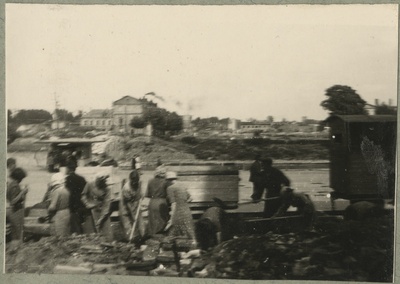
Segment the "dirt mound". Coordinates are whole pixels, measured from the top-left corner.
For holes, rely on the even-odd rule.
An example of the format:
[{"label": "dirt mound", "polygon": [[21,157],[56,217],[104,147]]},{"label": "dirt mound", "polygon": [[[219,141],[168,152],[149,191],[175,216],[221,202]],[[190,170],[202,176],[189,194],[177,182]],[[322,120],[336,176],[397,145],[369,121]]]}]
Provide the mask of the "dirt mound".
[{"label": "dirt mound", "polygon": [[328,148],[325,146],[311,141],[294,143],[275,142],[268,140],[244,140],[240,141],[234,140],[233,141],[217,139],[209,139],[205,140],[190,141],[191,147],[189,151],[194,154],[196,158],[200,159],[223,160],[252,160],[255,152],[260,152],[263,156],[270,157],[274,159],[281,159],[288,160],[295,159],[300,160],[305,159],[309,159],[313,160],[318,159],[328,159]]},{"label": "dirt mound", "polygon": [[142,162],[147,163],[155,163],[160,158],[163,162],[187,160],[193,160],[195,159],[194,155],[186,152],[187,147],[179,145],[175,143],[162,140],[154,137],[145,139],[142,137],[135,138],[113,137],[108,143],[105,149],[108,156],[112,157],[122,163],[130,161],[133,157],[140,156]]}]

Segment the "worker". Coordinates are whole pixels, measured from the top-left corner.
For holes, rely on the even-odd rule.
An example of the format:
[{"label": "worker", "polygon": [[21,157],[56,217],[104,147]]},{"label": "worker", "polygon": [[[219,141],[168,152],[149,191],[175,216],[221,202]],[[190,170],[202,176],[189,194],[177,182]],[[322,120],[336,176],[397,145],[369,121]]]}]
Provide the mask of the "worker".
[{"label": "worker", "polygon": [[86,209],[85,206],[81,200],[81,196],[84,188],[86,184],[86,180],[81,176],[75,173],[77,166],[77,161],[74,159],[68,159],[66,166],[66,187],[70,193],[69,207],[71,215],[70,223],[71,233],[83,234],[82,223],[84,222]]},{"label": "worker", "polygon": [[11,173],[16,167],[16,159],[12,158],[8,158],[7,161],[7,177],[9,177]]},{"label": "worker", "polygon": [[277,211],[280,207],[282,203],[280,195],[281,190],[283,186],[290,186],[290,180],[286,177],[284,173],[278,169],[272,166],[273,162],[271,158],[266,158],[262,160],[264,170],[263,173],[263,181],[264,185],[263,185],[266,189],[266,193],[265,197],[267,199],[264,204],[264,217],[269,218],[273,216]]},{"label": "worker", "polygon": [[69,207],[70,197],[70,193],[65,186],[65,175],[61,173],[57,173],[52,176],[51,181],[52,190],[50,200],[50,204],[48,208],[48,212],[51,219],[52,227],[52,234],[56,236],[66,236],[70,235],[70,212]]},{"label": "worker", "polygon": [[382,200],[376,200],[372,202],[370,201],[358,201],[347,206],[345,210],[343,215],[345,220],[367,221],[371,218],[374,218],[383,216],[385,211],[384,208],[384,201]]},{"label": "worker", "polygon": [[155,177],[149,180],[146,192],[144,197],[150,198],[148,209],[148,234],[151,236],[163,232],[167,224],[169,217],[169,210],[167,202],[167,190],[166,192],[167,184],[165,177],[166,172],[164,168],[157,168],[155,172]]},{"label": "worker", "polygon": [[48,172],[56,172],[55,167],[56,161],[55,163],[56,156],[55,158],[56,153],[54,149],[54,147],[51,147],[48,152],[47,154],[47,158],[46,165],[47,163]]},{"label": "worker", "polygon": [[296,193],[292,188],[288,187],[284,187],[281,191],[281,205],[273,216],[273,218],[282,216],[286,213],[287,209],[291,206],[297,208],[296,212],[304,217],[304,223],[306,227],[310,227],[315,219],[315,207],[313,203],[308,195],[303,193]]},{"label": "worker", "polygon": [[81,200],[87,209],[91,210],[91,217],[95,227],[90,229],[96,232],[101,232],[107,235],[110,233],[110,222],[109,218],[111,214],[110,208],[111,202],[111,191],[107,183],[109,176],[108,174],[99,172],[96,176],[94,181],[86,183],[83,191],[81,196]]},{"label": "worker", "polygon": [[7,182],[7,190],[6,195],[8,211],[8,218],[11,224],[12,231],[11,234],[11,240],[18,242],[22,242],[23,238],[24,209],[24,203],[28,189],[27,185],[21,188],[20,184],[23,179],[27,176],[26,172],[20,168],[16,168],[11,172]]},{"label": "worker", "polygon": [[196,239],[199,245],[202,250],[206,250],[219,244],[222,239],[221,235],[222,231],[222,226],[224,226],[225,217],[226,213],[222,208],[218,207],[210,207],[204,212],[200,218],[195,224]]},{"label": "worker", "polygon": [[170,236],[179,237],[184,237],[188,238],[192,240],[193,245],[196,245],[194,223],[188,202],[190,202],[190,196],[186,189],[176,184],[177,176],[176,172],[166,172],[167,187],[167,191],[168,199],[171,205],[171,217],[169,221],[166,230],[170,227],[169,234]]},{"label": "worker", "polygon": [[256,201],[260,200],[262,196],[264,191],[263,172],[263,165],[261,159],[261,154],[257,153],[255,157],[255,161],[252,164],[250,168],[250,176],[249,181],[253,183],[253,192],[251,196],[251,199],[256,202]]},{"label": "worker", "polygon": [[129,175],[129,181],[124,185],[122,189],[119,207],[120,213],[121,222],[125,231],[125,234],[128,240],[130,240],[131,232],[134,225],[136,228],[132,236],[133,239],[138,239],[140,235],[144,236],[143,224],[140,212],[141,186],[140,176],[138,172],[135,168],[135,161],[136,160],[132,159],[132,170]]}]

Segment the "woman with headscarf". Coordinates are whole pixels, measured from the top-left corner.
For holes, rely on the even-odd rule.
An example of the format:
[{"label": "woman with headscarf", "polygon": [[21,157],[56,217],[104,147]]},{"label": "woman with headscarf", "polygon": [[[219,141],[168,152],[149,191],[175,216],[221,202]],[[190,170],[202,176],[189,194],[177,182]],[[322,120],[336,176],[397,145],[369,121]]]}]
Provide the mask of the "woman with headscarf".
[{"label": "woman with headscarf", "polygon": [[150,236],[158,233],[162,233],[164,230],[169,218],[169,210],[167,202],[167,191],[166,193],[167,184],[165,178],[165,168],[157,168],[155,173],[155,177],[149,180],[145,197],[150,198],[148,209],[148,233]]},{"label": "woman with headscarf", "polygon": [[20,168],[15,168],[10,174],[9,178],[7,182],[7,191],[6,196],[8,204],[8,218],[10,222],[11,226],[11,239],[17,241],[22,241],[23,237],[24,208],[24,203],[26,195],[28,191],[28,187],[26,186],[22,188],[20,186],[21,181],[27,176],[24,170]]},{"label": "woman with headscarf", "polygon": [[196,243],[195,236],[195,232],[194,223],[188,202],[190,201],[190,196],[186,189],[176,184],[175,183],[177,179],[177,174],[174,172],[166,172],[167,187],[168,185],[167,192],[168,198],[171,205],[171,218],[168,226],[172,226],[169,231],[169,235],[179,237],[185,237],[193,240],[194,245]]},{"label": "woman with headscarf", "polygon": [[66,236],[70,235],[70,212],[69,205],[70,193],[65,186],[65,175],[61,173],[57,173],[52,176],[51,181],[51,186],[52,188],[50,200],[50,204],[48,208],[48,213],[51,218],[53,227],[52,234],[59,236]]}]

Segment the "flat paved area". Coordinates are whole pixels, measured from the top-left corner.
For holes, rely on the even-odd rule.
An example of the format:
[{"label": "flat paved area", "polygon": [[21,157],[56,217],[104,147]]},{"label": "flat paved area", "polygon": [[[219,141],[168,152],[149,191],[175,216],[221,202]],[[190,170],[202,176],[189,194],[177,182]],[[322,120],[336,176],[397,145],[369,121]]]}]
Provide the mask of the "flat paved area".
[{"label": "flat paved area", "polygon": [[[317,209],[322,211],[331,210],[331,205],[330,200],[327,196],[331,190],[329,187],[329,169],[282,169],[284,173],[288,176],[292,183],[292,186],[296,191],[308,193],[315,204]],[[26,207],[31,206],[41,201],[47,189],[47,184],[50,180],[52,174],[47,172],[41,167],[33,165],[28,165],[25,167],[21,166],[28,171],[28,177],[22,182],[29,185],[30,189],[27,196]],[[249,171],[240,171],[239,196],[239,204],[245,202],[250,201],[250,196],[252,193],[252,183],[249,182]],[[263,202],[256,204],[247,204],[239,205],[239,208],[233,211],[242,212],[258,212],[263,210]],[[146,189],[148,180],[153,177],[154,171],[142,171],[142,192]],[[120,181],[128,178],[129,171],[117,169],[115,181]],[[349,202],[342,200],[337,200],[335,204],[338,210],[345,208]],[[117,191],[118,185],[115,185],[115,191]]]}]

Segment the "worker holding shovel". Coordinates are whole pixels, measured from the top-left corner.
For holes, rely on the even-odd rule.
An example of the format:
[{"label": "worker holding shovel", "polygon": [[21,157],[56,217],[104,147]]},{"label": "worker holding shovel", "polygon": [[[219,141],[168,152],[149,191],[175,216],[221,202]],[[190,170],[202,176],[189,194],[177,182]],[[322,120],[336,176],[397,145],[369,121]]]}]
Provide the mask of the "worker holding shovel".
[{"label": "worker holding shovel", "polygon": [[262,160],[264,171],[263,175],[264,181],[264,185],[267,191],[266,191],[264,207],[264,217],[269,218],[275,214],[282,204],[280,193],[282,187],[285,186],[287,187],[290,186],[290,181],[282,171],[272,166],[273,162],[271,158],[266,158]]},{"label": "worker holding shovel", "polygon": [[111,202],[111,191],[109,187],[107,182],[109,175],[104,173],[100,173],[96,175],[95,181],[87,183],[82,193],[81,200],[86,208],[90,210],[91,214],[92,224],[94,223],[94,228],[91,229],[96,232],[102,231],[106,234],[111,233],[110,222],[109,218],[111,214],[110,208]]},{"label": "worker holding shovel", "polygon": [[[129,181],[124,185],[122,189],[119,207],[120,213],[120,218],[127,238],[130,242],[133,239],[137,238],[144,234],[143,229],[143,224],[140,212],[141,197],[141,186],[140,175],[136,168],[132,170],[129,175]],[[134,163],[132,163],[133,168],[134,167]]]}]

